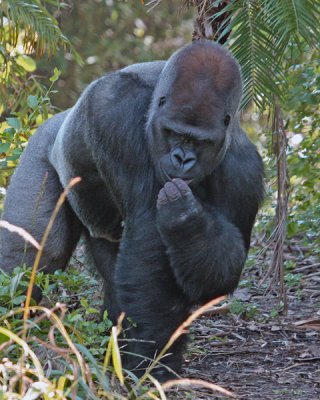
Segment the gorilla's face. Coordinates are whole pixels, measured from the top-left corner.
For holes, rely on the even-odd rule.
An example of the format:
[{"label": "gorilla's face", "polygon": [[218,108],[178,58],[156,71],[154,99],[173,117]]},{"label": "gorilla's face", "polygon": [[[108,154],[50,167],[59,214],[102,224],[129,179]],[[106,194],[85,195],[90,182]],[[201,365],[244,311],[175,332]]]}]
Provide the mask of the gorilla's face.
[{"label": "gorilla's face", "polygon": [[150,151],[158,179],[163,183],[174,178],[180,178],[193,185],[198,183],[211,173],[223,156],[230,139],[231,129],[241,95],[241,80],[239,68],[236,62],[226,51],[207,42],[198,41],[177,52],[167,63],[160,77],[154,93],[147,126],[147,132]]},{"label": "gorilla's face", "polygon": [[200,182],[207,176],[211,174],[221,155],[226,137],[226,131],[230,121],[230,116],[221,112],[217,113],[215,120],[208,123],[196,126],[196,116],[192,114],[192,110],[185,109],[185,113],[181,110],[168,118],[168,112],[164,110],[159,112],[155,117],[153,122],[152,137],[152,154],[158,178],[162,183],[177,178],[183,179],[192,186]]}]

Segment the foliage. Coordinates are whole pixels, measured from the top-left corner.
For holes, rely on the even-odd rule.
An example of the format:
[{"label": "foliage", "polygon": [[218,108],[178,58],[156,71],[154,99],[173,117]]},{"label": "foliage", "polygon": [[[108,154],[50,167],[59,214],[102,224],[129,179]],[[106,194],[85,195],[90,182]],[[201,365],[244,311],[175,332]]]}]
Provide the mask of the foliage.
[{"label": "foliage", "polygon": [[[174,386],[191,386],[195,384],[201,387],[231,395],[231,393],[211,383],[199,380],[175,380],[162,386],[148,373],[139,379],[130,372],[125,381],[121,363],[118,336],[121,330],[121,325],[111,328],[106,312],[102,321],[98,322],[95,302],[99,300],[92,293],[98,289],[97,282],[85,272],[70,267],[67,272],[58,271],[53,275],[38,273],[36,284],[43,289],[45,296],[50,294],[50,300],[46,299],[47,307],[34,305],[30,307],[31,314],[26,322],[20,317],[25,311],[21,303],[26,300],[25,291],[30,282],[30,270],[23,268],[16,268],[10,275],[0,270],[0,355],[0,398],[5,400],[19,397],[18,392],[26,399],[35,399],[40,398],[58,400],[76,398],[145,400],[152,399],[166,400],[165,388],[169,389]],[[185,323],[181,325],[173,335],[164,350],[149,367],[149,373],[157,364],[164,353],[185,330],[195,318],[218,302],[221,298],[209,303],[192,314]],[[60,300],[53,306],[54,299]]]},{"label": "foliage", "polygon": [[[289,238],[300,235],[306,243],[313,242],[313,254],[319,253],[320,235],[319,229],[320,213],[320,188],[319,183],[320,161],[320,116],[319,112],[320,94],[319,90],[320,78],[320,61],[319,52],[304,44],[302,56],[298,45],[291,44],[286,51],[291,58],[291,66],[286,73],[287,89],[283,102],[283,115],[288,141],[287,157],[288,161],[288,171],[290,179],[289,192],[289,208],[287,229]],[[276,178],[275,173],[275,160],[270,157],[270,152],[264,154],[267,184],[267,200],[263,211],[260,215],[259,223],[265,229],[276,206],[276,202],[274,182]],[[272,146],[272,140],[262,114],[260,122],[263,126],[262,130],[266,131],[267,142]]]},{"label": "foliage", "polygon": [[[286,130],[288,146],[287,150],[288,174],[290,178],[289,187],[289,197],[287,231],[288,238],[299,237],[307,244],[313,243],[312,250],[314,255],[320,254],[320,234],[319,230],[320,212],[320,191],[319,183],[320,161],[320,116],[319,112],[320,96],[319,88],[320,80],[320,63],[319,50],[310,48],[307,44],[298,46],[292,43],[286,48],[286,58],[290,59],[291,66],[286,70],[286,78],[287,84],[282,103],[284,125]],[[276,195],[276,160],[271,156],[273,143],[273,137],[270,133],[268,118],[271,111],[260,113],[251,105],[243,114],[245,120],[251,119],[249,125],[249,131],[253,129],[259,134],[252,139],[257,141],[264,159],[266,179],[266,198],[263,209],[259,212],[258,225],[258,230],[262,230],[269,237],[273,229],[273,222],[272,217],[275,212],[277,200]]]},{"label": "foliage", "polygon": [[20,78],[28,80],[31,85],[28,92],[23,91],[21,92],[16,104],[19,104],[19,107],[12,116],[6,118],[5,122],[2,122],[0,126],[0,169],[5,168],[16,163],[22,152],[29,138],[35,129],[50,116],[51,106],[50,96],[54,93],[52,87],[60,75],[60,71],[56,69],[53,76],[50,79],[52,84],[47,88],[41,85],[34,77],[27,78],[25,70],[20,72]]},{"label": "foliage", "polygon": [[[62,4],[59,0],[45,0],[41,2],[40,0],[4,0],[0,2],[0,21],[1,25],[0,34],[0,42],[4,43],[14,48],[21,42],[25,53],[31,53],[35,51],[37,55],[42,55],[46,53],[50,55],[55,53],[57,48],[61,46],[63,48],[72,47],[67,37],[63,35],[59,27],[58,22],[42,3],[46,3],[59,9]],[[8,49],[6,45],[2,50],[4,53],[4,61],[9,63],[10,57],[7,53]]]},{"label": "foliage", "polygon": [[319,86],[320,82],[320,54],[305,47],[304,59],[297,55],[298,50],[293,47],[292,52],[292,66],[287,74],[288,86],[288,92],[284,106],[286,110],[286,122],[289,133],[288,164],[290,175],[290,188],[291,192],[289,232],[292,235],[309,229],[310,238],[316,239],[316,243],[320,243],[319,227],[320,213],[320,186],[319,182],[320,162],[320,116],[319,112],[320,96]]},{"label": "foliage", "polygon": [[[96,316],[99,312],[94,308],[93,291],[97,286],[97,282],[83,271],[79,273],[76,269],[69,269],[67,273],[59,271],[52,275],[38,274],[36,283],[44,290],[44,295],[50,294],[51,301],[58,295],[60,302],[49,308],[32,305],[33,315],[30,319],[30,325],[26,327],[21,316],[24,310],[18,307],[25,299],[25,291],[29,284],[30,270],[23,268],[16,268],[10,275],[0,271],[0,280],[1,284],[0,297],[1,314],[0,323],[0,348],[3,359],[0,364],[0,381],[2,389],[2,398],[9,399],[12,393],[19,389],[19,382],[28,381],[28,393],[35,392],[34,400],[41,396],[45,398],[62,399],[71,397],[71,393],[76,393],[81,398],[87,398],[87,394],[92,392],[93,380],[98,380],[101,390],[105,392],[110,391],[109,378],[101,371],[105,369],[111,371],[111,360],[103,367],[104,356],[109,343],[117,347],[117,341],[109,342],[109,337],[106,333],[110,331],[111,325],[106,313],[101,322],[97,321]],[[26,367],[19,379],[15,379],[18,366],[22,362]],[[51,359],[53,368],[47,368],[45,377],[43,366]],[[118,360],[113,357],[112,361],[114,366],[118,364]],[[64,300],[67,305],[61,305]],[[82,291],[77,293],[76,288]]]},{"label": "foliage", "polygon": [[60,74],[56,69],[51,79],[51,84],[48,89],[41,81],[41,77],[35,75],[36,67],[36,62],[33,55],[39,56],[45,53],[53,55],[59,47],[64,48],[69,47],[77,59],[79,58],[68,40],[59,29],[57,20],[49,13],[43,3],[47,3],[54,8],[60,8],[60,2],[56,0],[46,0],[42,3],[38,0],[5,0],[0,2],[0,169],[14,166],[31,134],[52,112],[50,97],[53,93],[52,85],[58,78]]},{"label": "foliage", "polygon": [[258,319],[259,310],[255,304],[250,304],[243,301],[239,299],[233,299],[230,305],[230,312],[246,320]]},{"label": "foliage", "polygon": [[[68,312],[64,319],[64,324],[68,327],[71,338],[81,344],[85,343],[91,347],[92,354],[99,355],[103,354],[107,340],[101,333],[110,331],[111,325],[106,313],[102,322],[97,322],[97,317],[100,313],[99,308],[101,298],[94,295],[99,288],[97,280],[84,270],[80,271],[71,267],[68,272],[58,271],[51,275],[38,272],[36,278],[36,285],[42,289],[45,303],[54,304],[58,301],[67,304],[68,308]],[[24,303],[26,299],[26,293],[30,280],[30,269],[27,268],[17,267],[12,274],[8,274],[2,271],[0,274],[0,315],[4,315]],[[38,329],[37,337],[44,340],[48,334],[48,327],[47,322],[39,324]],[[22,322],[20,318],[12,317],[11,323],[16,329]],[[61,341],[61,336],[57,341]]]},{"label": "foliage", "polygon": [[[37,0],[29,1],[5,0],[0,3],[0,8],[3,22],[0,28],[0,127],[0,187],[6,186],[11,172],[10,168],[14,167],[30,136],[41,123],[56,111],[51,102],[64,109],[72,105],[88,82],[109,70],[140,60],[144,61],[166,56],[174,49],[184,43],[183,37],[176,38],[177,34],[175,27],[181,19],[181,15],[175,14],[172,1],[158,14],[146,14],[144,6],[139,2],[130,3],[93,0],[94,4],[83,0],[76,1],[71,8],[57,0],[48,0],[41,2]],[[63,72],[58,82],[58,88],[62,88],[61,93],[57,93],[48,82],[54,66]],[[36,52],[40,56],[45,50],[48,55],[52,55],[54,49],[61,49],[49,62],[45,57],[35,58]],[[63,30],[74,43],[74,48],[58,28],[57,20],[53,15],[57,17]],[[179,30],[179,35],[190,34],[190,28],[183,25]],[[84,65],[78,62],[79,58],[76,48],[86,61]],[[17,8],[19,2],[25,6]],[[13,30],[19,35],[13,35]],[[186,19],[191,18],[188,13]]]},{"label": "foliage", "polygon": [[[231,13],[231,20],[227,18],[220,28],[218,40],[231,31],[227,44],[241,65],[244,83],[243,108],[253,100],[258,106],[261,111],[267,107],[273,105],[276,97],[283,100],[286,90],[286,69],[291,66],[291,61],[286,50],[288,45],[306,43],[313,47],[318,46],[320,39],[320,30],[318,22],[320,17],[320,6],[318,1],[310,0],[285,0],[281,1],[267,0],[230,0],[220,12],[214,15],[212,19],[216,19],[225,13]],[[214,1],[212,7],[216,6],[221,1]]]}]

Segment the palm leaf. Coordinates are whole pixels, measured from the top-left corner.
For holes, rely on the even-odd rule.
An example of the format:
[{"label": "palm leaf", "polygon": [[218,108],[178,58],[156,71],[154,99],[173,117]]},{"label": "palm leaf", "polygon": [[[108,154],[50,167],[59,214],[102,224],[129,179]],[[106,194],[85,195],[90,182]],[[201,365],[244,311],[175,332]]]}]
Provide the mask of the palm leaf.
[{"label": "palm leaf", "polygon": [[319,23],[319,10],[320,4],[318,0],[285,0],[277,1],[265,0],[263,4],[265,11],[265,19],[275,31],[279,35],[284,35],[289,39],[293,36],[297,42],[300,37],[309,44],[315,46],[319,45],[320,32]]},{"label": "palm leaf", "polygon": [[[30,53],[35,50],[37,55],[41,55],[45,52],[49,55],[54,54],[59,47],[66,48],[67,46],[73,50],[69,40],[62,34],[57,21],[46,9],[39,0],[5,0],[0,3],[0,41],[9,43],[13,46],[17,45],[18,36],[21,30],[24,30],[23,43],[25,51]],[[58,5],[59,1],[52,0],[54,4]],[[9,29],[4,29],[6,25]]]},{"label": "palm leaf", "polygon": [[[250,102],[254,101],[261,110],[274,103],[275,97],[279,99],[283,98],[283,90],[285,82],[285,67],[283,66],[285,49],[289,43],[298,43],[302,40],[313,46],[319,45],[320,35],[318,23],[319,19],[319,2],[310,0],[231,0],[218,14],[214,15],[213,19],[219,18],[221,14],[228,12],[231,14],[231,21],[227,22],[221,26],[218,34],[218,41],[231,30],[231,34],[226,44],[239,62],[242,70],[244,85],[244,93],[242,103],[243,108]],[[212,5],[214,7],[220,2],[215,0]]]}]

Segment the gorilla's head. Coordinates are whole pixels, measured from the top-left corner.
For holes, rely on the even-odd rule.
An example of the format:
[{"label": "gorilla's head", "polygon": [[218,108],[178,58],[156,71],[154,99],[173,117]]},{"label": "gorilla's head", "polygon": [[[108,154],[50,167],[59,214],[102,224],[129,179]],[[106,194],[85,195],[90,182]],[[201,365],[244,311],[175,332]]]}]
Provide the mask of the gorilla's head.
[{"label": "gorilla's head", "polygon": [[241,78],[238,64],[230,54],[220,46],[209,41],[203,40],[194,42],[173,54],[164,67],[154,92],[147,123],[147,133],[151,154],[158,178],[162,183],[176,178],[180,178],[194,185],[202,180],[211,173],[223,157],[229,144],[241,96]]}]

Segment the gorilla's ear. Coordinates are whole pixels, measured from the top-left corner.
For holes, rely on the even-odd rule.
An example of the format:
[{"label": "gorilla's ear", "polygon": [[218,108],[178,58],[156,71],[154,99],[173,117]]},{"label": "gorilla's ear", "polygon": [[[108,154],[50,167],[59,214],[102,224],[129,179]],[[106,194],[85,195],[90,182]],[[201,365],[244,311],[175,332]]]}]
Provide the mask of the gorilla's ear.
[{"label": "gorilla's ear", "polygon": [[231,119],[230,115],[227,114],[224,119],[224,126],[227,128],[229,126],[230,120]]},{"label": "gorilla's ear", "polygon": [[166,102],[166,98],[167,97],[164,96],[160,97],[160,98],[158,102],[158,106],[160,107],[163,106]]}]

